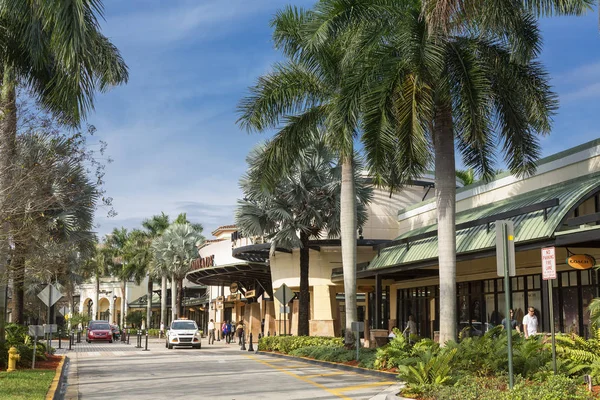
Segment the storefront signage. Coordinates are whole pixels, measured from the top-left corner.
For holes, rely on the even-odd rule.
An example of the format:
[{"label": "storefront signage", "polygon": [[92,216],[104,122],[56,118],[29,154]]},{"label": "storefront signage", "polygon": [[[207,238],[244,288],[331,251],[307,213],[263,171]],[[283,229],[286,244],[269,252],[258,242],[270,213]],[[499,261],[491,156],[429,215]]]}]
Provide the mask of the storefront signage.
[{"label": "storefront signage", "polygon": [[228,302],[241,300],[241,295],[239,294],[233,294],[226,297]]},{"label": "storefront signage", "polygon": [[247,292],[246,290],[245,297],[247,298],[251,298],[255,297],[256,293],[255,294],[255,290],[248,290]]},{"label": "storefront signage", "polygon": [[218,296],[217,298],[216,296],[216,301],[219,302],[223,302],[224,300],[224,296]]},{"label": "storefront signage", "polygon": [[200,258],[197,269],[201,269],[211,267],[215,266],[214,265],[214,255],[211,255],[206,257]]},{"label": "storefront signage", "polygon": [[547,248],[542,248],[541,252],[542,264],[542,276],[543,280],[556,279],[556,266],[555,247],[549,247]]},{"label": "storefront signage", "polygon": [[584,270],[592,268],[595,264],[595,260],[592,256],[585,254],[576,254],[567,258],[566,263],[571,267],[577,269]]},{"label": "storefront signage", "polygon": [[237,293],[238,289],[238,284],[237,282],[233,282],[232,284],[231,282],[230,289],[230,293],[235,294],[233,293]]},{"label": "storefront signage", "polygon": [[224,306],[222,302],[217,301],[216,304],[216,309],[219,310],[223,310],[223,306]]}]

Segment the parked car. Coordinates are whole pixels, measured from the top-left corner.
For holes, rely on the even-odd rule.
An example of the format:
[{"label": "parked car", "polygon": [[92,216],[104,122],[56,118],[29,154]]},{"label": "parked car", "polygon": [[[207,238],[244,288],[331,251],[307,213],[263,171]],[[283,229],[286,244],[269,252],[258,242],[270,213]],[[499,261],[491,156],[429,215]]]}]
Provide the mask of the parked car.
[{"label": "parked car", "polygon": [[112,344],[113,340],[112,332],[110,324],[106,321],[91,321],[88,326],[87,331],[87,335],[86,340],[89,344],[93,341],[107,341]]},{"label": "parked car", "polygon": [[111,330],[113,336],[113,340],[120,340],[121,334],[121,332],[119,326],[116,324],[110,324]]},{"label": "parked car", "polygon": [[180,319],[172,321],[170,328],[167,333],[166,342],[166,348],[171,349],[175,346],[190,346],[197,349],[201,349],[201,336],[195,321],[191,320]]}]

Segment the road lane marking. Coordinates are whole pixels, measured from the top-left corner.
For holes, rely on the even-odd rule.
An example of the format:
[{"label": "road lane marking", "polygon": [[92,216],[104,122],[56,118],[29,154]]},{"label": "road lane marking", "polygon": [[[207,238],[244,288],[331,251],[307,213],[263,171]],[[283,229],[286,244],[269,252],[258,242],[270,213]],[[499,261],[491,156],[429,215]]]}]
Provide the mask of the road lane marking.
[{"label": "road lane marking", "polygon": [[99,357],[100,355],[100,353],[98,352],[88,352],[85,354],[89,357]]},{"label": "road lane marking", "polygon": [[123,351],[113,351],[113,355],[117,356],[121,356],[125,355],[125,352]]},{"label": "road lane marking", "polygon": [[335,372],[319,374],[309,375],[304,375],[305,378],[312,378],[323,377],[339,375],[346,374],[356,374],[353,372],[338,371],[340,372]]},{"label": "road lane marking", "polygon": [[353,400],[349,397],[345,396],[337,391],[338,390],[331,389],[323,385],[308,379],[300,375],[296,374],[278,366],[270,364],[270,363],[262,360],[255,356],[245,355],[246,357],[263,364],[269,367],[284,373],[288,375],[322,389],[340,398],[347,400]]},{"label": "road lane marking", "polygon": [[359,385],[349,386],[337,388],[335,389],[341,392],[358,390],[365,389],[378,386],[383,386],[385,385],[390,386],[395,384],[398,382],[385,381],[381,381],[383,382],[375,382],[367,383]]}]

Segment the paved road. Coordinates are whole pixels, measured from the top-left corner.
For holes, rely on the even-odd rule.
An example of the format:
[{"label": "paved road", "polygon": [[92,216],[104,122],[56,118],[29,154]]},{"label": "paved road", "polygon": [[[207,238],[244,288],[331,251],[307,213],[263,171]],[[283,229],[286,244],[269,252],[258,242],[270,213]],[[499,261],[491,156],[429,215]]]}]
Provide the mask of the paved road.
[{"label": "paved road", "polygon": [[155,340],[149,344],[150,351],[137,350],[134,344],[83,343],[66,353],[72,361],[70,368],[66,399],[166,399],[170,398],[203,399],[290,399],[384,399],[387,393],[393,392],[397,385],[394,381],[314,365],[302,362],[285,360],[240,350],[238,345],[227,345],[221,342],[209,347],[205,341],[201,350],[184,348],[166,349],[163,342]]}]

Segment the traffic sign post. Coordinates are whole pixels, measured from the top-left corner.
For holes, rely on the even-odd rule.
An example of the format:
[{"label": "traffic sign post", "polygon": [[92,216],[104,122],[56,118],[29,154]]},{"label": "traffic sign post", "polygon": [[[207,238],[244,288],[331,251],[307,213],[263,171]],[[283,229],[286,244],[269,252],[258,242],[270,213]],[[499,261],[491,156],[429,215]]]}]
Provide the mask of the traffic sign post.
[{"label": "traffic sign post", "polygon": [[352,331],[356,333],[356,361],[360,360],[359,359],[360,338],[360,332],[364,332],[364,322],[362,321],[354,321],[356,322],[351,322],[351,327]]},{"label": "traffic sign post", "polygon": [[549,308],[551,333],[552,353],[552,358],[554,374],[557,375],[556,352],[555,330],[554,323],[553,294],[552,280],[556,278],[556,256],[554,247],[549,247],[547,248],[542,248],[541,252],[542,268],[542,278],[547,281],[548,289]]},{"label": "traffic sign post", "polygon": [[289,307],[287,307],[288,302],[294,297],[294,293],[284,282],[281,287],[274,292],[274,297],[284,306],[280,310],[280,322],[281,320],[281,316],[282,310],[285,317],[286,315],[286,320],[284,324],[284,336],[288,335],[287,334],[287,327],[286,329],[287,321],[287,315],[289,311]]},{"label": "traffic sign post", "polygon": [[505,304],[506,322],[505,329],[507,333],[509,382],[509,386],[512,391],[514,384],[512,349],[512,328],[510,316],[510,309],[512,301],[512,297],[510,289],[509,281],[511,277],[516,275],[514,239],[514,225],[512,221],[504,220],[499,220],[495,222],[496,230],[496,241],[497,269],[498,275],[504,277]]}]

